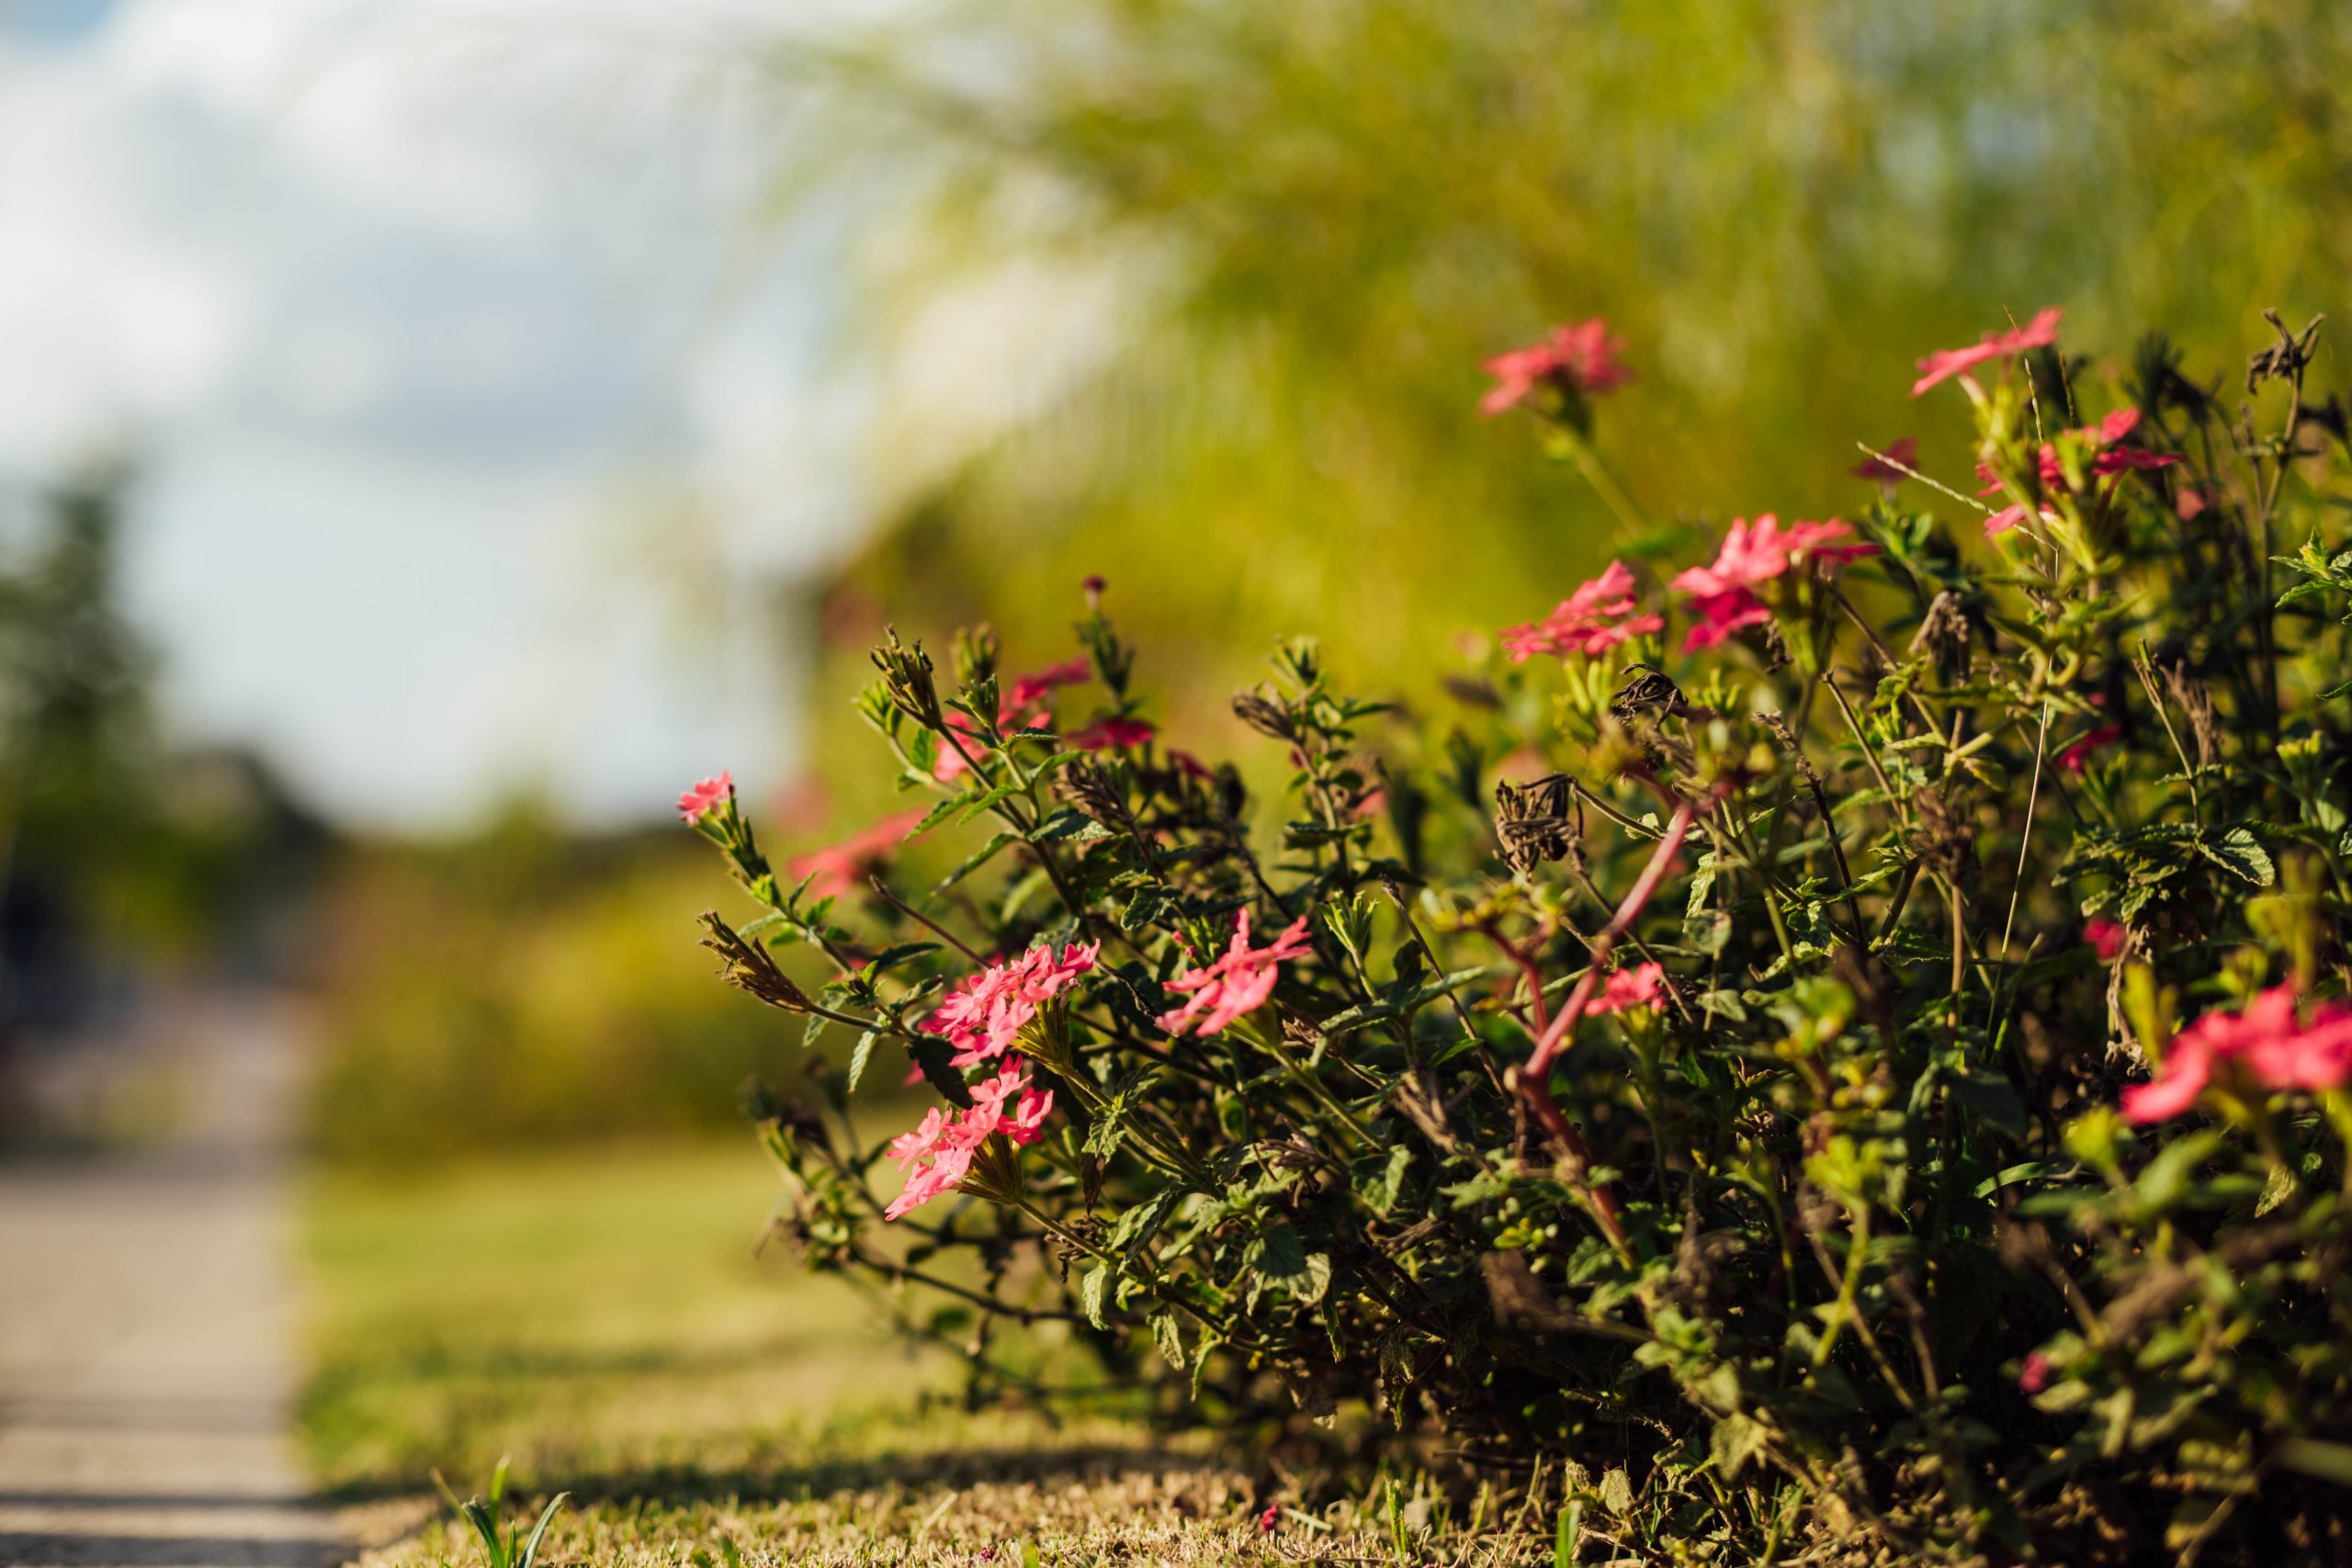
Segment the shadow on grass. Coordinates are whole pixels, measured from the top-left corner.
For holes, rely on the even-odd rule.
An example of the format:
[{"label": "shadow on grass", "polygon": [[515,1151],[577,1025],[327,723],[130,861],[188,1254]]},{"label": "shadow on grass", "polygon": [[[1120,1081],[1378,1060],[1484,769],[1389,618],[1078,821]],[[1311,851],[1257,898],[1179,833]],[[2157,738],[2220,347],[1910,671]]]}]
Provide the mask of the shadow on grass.
[{"label": "shadow on grass", "polygon": [[[980,1484],[1057,1483],[1088,1484],[1138,1478],[1199,1475],[1217,1468],[1208,1457],[1148,1446],[1076,1442],[1058,1445],[1012,1447],[992,1451],[969,1448],[896,1450],[851,1458],[709,1468],[687,1463],[553,1472],[534,1478],[533,1497],[568,1491],[578,1511],[609,1506],[638,1514],[712,1506],[732,1507],[797,1504],[885,1489],[916,1491],[956,1490]],[[319,1500],[338,1506],[417,1495],[423,1488],[395,1481],[369,1481],[326,1491]],[[411,1537],[424,1529],[430,1516],[407,1532]]]},{"label": "shadow on grass", "polygon": [[889,1487],[927,1490],[994,1483],[1094,1482],[1139,1475],[1196,1474],[1214,1467],[1204,1457],[1148,1447],[1075,1443],[996,1451],[917,1450],[772,1467],[747,1467],[709,1472],[684,1464],[587,1475],[550,1483],[548,1490],[570,1489],[582,1504],[789,1503]]}]

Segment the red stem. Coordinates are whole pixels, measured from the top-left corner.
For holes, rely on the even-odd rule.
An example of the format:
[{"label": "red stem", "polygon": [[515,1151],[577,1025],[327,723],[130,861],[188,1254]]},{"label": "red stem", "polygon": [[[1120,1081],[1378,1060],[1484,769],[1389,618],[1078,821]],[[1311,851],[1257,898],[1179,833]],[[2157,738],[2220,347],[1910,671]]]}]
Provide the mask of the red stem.
[{"label": "red stem", "polygon": [[[1696,809],[1687,801],[1679,801],[1667,829],[1645,867],[1611,921],[1590,944],[1589,966],[1542,1034],[1521,1074],[1521,1090],[1541,1124],[1580,1168],[1589,1168],[1589,1153],[1578,1132],[1559,1110],[1547,1084],[1551,1065],[1603,978],[1605,963],[1618,940],[1628,931],[1659,886],[1693,822]],[[1618,1202],[1606,1183],[1587,1188],[1594,1209],[1612,1243],[1622,1254],[1627,1248]]]}]

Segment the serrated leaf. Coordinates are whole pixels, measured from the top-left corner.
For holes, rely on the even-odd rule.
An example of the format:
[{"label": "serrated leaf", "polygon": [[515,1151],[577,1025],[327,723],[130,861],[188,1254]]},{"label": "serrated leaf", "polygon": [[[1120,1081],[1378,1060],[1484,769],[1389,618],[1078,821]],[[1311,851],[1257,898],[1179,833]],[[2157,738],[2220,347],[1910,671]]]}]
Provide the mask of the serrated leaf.
[{"label": "serrated leaf", "polygon": [[1106,1240],[1106,1247],[1129,1260],[1135,1259],[1153,1238],[1182,1197],[1182,1190],[1171,1187],[1161,1191],[1147,1201],[1134,1206],[1123,1213]]},{"label": "serrated leaf", "polygon": [[1110,1278],[1110,1269],[1108,1264],[1099,1263],[1081,1280],[1080,1302],[1083,1314],[1091,1325],[1098,1329],[1106,1327],[1104,1310]]},{"label": "serrated leaf", "polygon": [[1022,792],[1020,784],[1007,783],[967,798],[958,822],[967,823],[992,807]]},{"label": "serrated leaf", "polygon": [[904,836],[902,842],[913,840],[944,821],[963,807],[969,797],[964,795],[951,795],[935,802],[920,820]]},{"label": "serrated leaf", "polygon": [[1156,886],[1137,888],[1117,918],[1122,928],[1132,932],[1160,922],[1176,908],[1176,899],[1164,888]]},{"label": "serrated leaf", "polygon": [[1033,829],[1029,836],[1032,841],[1040,843],[1108,837],[1108,830],[1072,807],[1062,807],[1048,815]]},{"label": "serrated leaf", "polygon": [[2246,881],[2259,886],[2269,886],[2276,881],[2276,871],[2270,856],[2248,829],[2237,826],[2226,832],[2217,845],[2199,840],[2197,846],[2203,854]]},{"label": "serrated leaf", "polygon": [[854,1092],[865,1071],[877,1035],[876,1032],[869,1030],[862,1032],[854,1050],[847,1068],[846,1080],[847,1092]]},{"label": "serrated leaf", "polygon": [[1328,1254],[1307,1254],[1296,1228],[1286,1221],[1276,1221],[1253,1240],[1244,1253],[1244,1261],[1252,1277],[1250,1290],[1252,1301],[1262,1289],[1279,1290],[1306,1305],[1318,1303],[1329,1289],[1331,1269]]},{"label": "serrated leaf", "polygon": [[1188,1365],[1182,1338],[1182,1326],[1174,1311],[1161,1310],[1150,1314],[1149,1324],[1158,1349],[1164,1359],[1175,1370],[1182,1371]]}]

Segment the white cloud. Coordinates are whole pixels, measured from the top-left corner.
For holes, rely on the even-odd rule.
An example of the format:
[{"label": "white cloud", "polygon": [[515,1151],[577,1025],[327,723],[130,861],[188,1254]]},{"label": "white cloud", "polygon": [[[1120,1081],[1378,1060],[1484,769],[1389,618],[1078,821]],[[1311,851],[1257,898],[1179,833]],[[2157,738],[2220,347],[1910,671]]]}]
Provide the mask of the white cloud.
[{"label": "white cloud", "polygon": [[[711,641],[683,650],[668,632],[679,620],[642,570],[615,568],[605,499],[616,477],[665,468],[707,478],[713,449],[744,450],[740,428],[712,441],[698,425],[749,406],[792,429],[811,372],[789,310],[753,305],[710,356],[702,309],[725,237],[728,193],[699,152],[711,127],[668,97],[613,92],[661,71],[597,44],[596,17],[550,17],[486,3],[426,9],[379,0],[130,0],[79,39],[0,44],[0,465],[30,479],[127,440],[150,467],[131,592],[167,655],[175,713],[195,733],[257,739],[329,806],[376,820],[417,825],[464,814],[492,789],[539,781],[591,818],[651,814],[684,775],[778,761],[780,684],[749,588],[706,608]],[[791,531],[846,527],[854,484],[806,443],[789,453],[803,477],[795,503],[764,509],[761,559],[807,560]],[[613,27],[648,28],[687,14],[654,1],[609,12]],[[713,376],[732,396],[695,393]]]},{"label": "white cloud", "polygon": [[[494,790],[537,781],[590,818],[651,815],[684,779],[729,765],[748,780],[789,763],[787,672],[775,668],[765,584],[830,559],[874,506],[992,438],[1095,363],[1118,334],[1121,299],[1146,270],[1129,259],[1058,271],[1016,258],[978,269],[910,323],[899,349],[845,371],[822,358],[841,310],[845,211],[786,235],[775,254],[746,263],[738,225],[777,105],[728,78],[733,29],[831,27],[884,1],[813,0],[782,17],[764,0],[48,0],[103,9],[95,28],[13,39],[0,8],[0,469],[37,479],[97,448],[128,440],[149,467],[133,597],[165,649],[175,713],[195,734],[257,739],[327,806],[370,820],[418,826],[465,815]],[[664,496],[662,528],[616,522],[616,496]]]}]

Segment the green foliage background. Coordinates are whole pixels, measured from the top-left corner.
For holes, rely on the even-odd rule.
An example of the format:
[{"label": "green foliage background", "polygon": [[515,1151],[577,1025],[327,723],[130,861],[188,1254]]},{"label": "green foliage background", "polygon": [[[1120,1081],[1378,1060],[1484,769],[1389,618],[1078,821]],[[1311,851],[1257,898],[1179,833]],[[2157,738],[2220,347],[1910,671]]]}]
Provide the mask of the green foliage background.
[{"label": "green foliage background", "polygon": [[[842,329],[847,360],[892,348],[922,363],[933,301],[1016,264],[1124,278],[1127,314],[1095,367],[985,449],[911,491],[848,572],[827,624],[843,636],[826,696],[848,689],[864,632],[887,616],[924,634],[985,615],[1006,626],[1012,651],[1067,620],[1080,576],[1108,574],[1119,615],[1163,660],[1147,678],[1219,695],[1275,637],[1311,626],[1358,677],[1387,681],[1425,665],[1446,632],[1537,615],[1606,554],[1607,519],[1573,471],[1537,461],[1532,428],[1478,419],[1479,360],[1560,320],[1606,312],[1645,378],[1604,410],[1602,444],[1634,494],[1661,519],[1859,507],[1854,442],[1922,434],[1931,468],[1958,466],[1958,399],[1928,415],[1906,398],[1912,359],[2052,302],[2067,306],[2072,339],[2121,344],[2152,321],[2224,363],[2262,340],[2257,308],[2329,309],[2352,254],[2352,144],[2337,85],[2352,64],[2352,15],[2315,0],[2091,5],[1563,0],[1480,7],[1428,0],[1315,0],[1276,6],[1049,0],[926,8],[846,48],[780,50],[773,77],[812,152],[779,167],[779,212],[854,211],[860,313]],[[882,421],[877,454],[921,445],[927,403],[921,396]],[[1059,308],[1050,288],[1000,330],[1015,345]]]},{"label": "green foliage background", "polygon": [[[1149,654],[1137,680],[1179,745],[1219,746],[1231,731],[1224,703],[1278,637],[1312,630],[1356,688],[1418,694],[1453,664],[1450,636],[1537,616],[1615,548],[1611,521],[1573,468],[1545,461],[1533,421],[1480,419],[1481,359],[1563,319],[1608,314],[1643,379],[1602,406],[1597,445],[1666,536],[1765,509],[1812,516],[1864,503],[1854,443],[1920,434],[1932,472],[1965,472],[1962,399],[1909,400],[1912,360],[2053,302],[2068,309],[2068,341],[2121,348],[2149,322],[2165,324],[2198,363],[2228,363],[2264,339],[2257,309],[2332,310],[2352,256],[2352,140],[2336,85],[2352,78],[2352,12],[2315,0],[2079,5],[1638,0],[1308,0],[1272,6],[1137,0],[955,0],[799,31],[714,69],[771,109],[769,234],[744,234],[744,265],[811,241],[839,261],[848,299],[831,347],[846,378],[880,363],[909,367],[872,423],[868,463],[885,506],[865,543],[791,615],[818,649],[808,755],[837,786],[843,830],[884,809],[882,773],[848,704],[884,620],[932,640],[984,617],[1002,629],[1011,670],[1059,656],[1087,573],[1111,579],[1110,608]],[[326,1139],[345,1152],[413,1152],[734,1121],[732,1085],[752,1066],[780,1071],[795,1049],[738,999],[715,993],[686,922],[702,903],[682,834],[677,863],[505,884],[501,897],[440,900],[476,859],[498,883],[496,832],[473,844],[363,863],[348,882],[327,1019],[339,1056],[323,1087]],[[997,410],[977,450],[943,433],[942,410],[1001,392],[942,344],[936,307],[1004,276],[1028,279],[981,312],[979,351],[1019,365],[1104,280],[1120,305],[1035,405]]]}]

